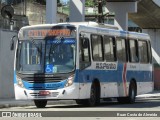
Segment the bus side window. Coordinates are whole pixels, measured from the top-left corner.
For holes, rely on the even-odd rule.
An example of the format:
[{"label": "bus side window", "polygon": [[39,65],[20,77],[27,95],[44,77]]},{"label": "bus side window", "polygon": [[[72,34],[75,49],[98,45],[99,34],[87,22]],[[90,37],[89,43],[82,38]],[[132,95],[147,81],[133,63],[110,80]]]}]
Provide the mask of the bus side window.
[{"label": "bus side window", "polygon": [[79,57],[80,63],[80,69],[83,69],[89,66],[90,66],[91,62],[90,61],[90,56],[89,43],[89,39],[87,38],[80,38],[80,42],[79,47],[80,48],[79,55],[80,59]]},{"label": "bus side window", "polygon": [[134,40],[130,39],[129,42],[129,58],[130,62],[137,63],[135,62],[139,62],[138,51],[137,40]]},{"label": "bus side window", "polygon": [[147,45],[148,46],[146,41],[139,40],[138,43],[139,49],[140,63],[148,63],[149,61],[148,49]]},{"label": "bus side window", "polygon": [[105,36],[104,37],[104,43],[103,41],[104,45],[104,59],[109,62],[116,61],[114,47],[115,46],[114,43],[115,45],[113,37]]},{"label": "bus side window", "polygon": [[103,61],[104,60],[103,51],[103,41],[102,36],[98,35],[91,35],[92,47],[92,52],[93,60],[96,61]]},{"label": "bus side window", "polygon": [[117,60],[121,62],[126,62],[127,61],[126,56],[126,46],[125,39],[121,38],[116,38],[116,41],[117,45],[116,43],[117,53]]}]

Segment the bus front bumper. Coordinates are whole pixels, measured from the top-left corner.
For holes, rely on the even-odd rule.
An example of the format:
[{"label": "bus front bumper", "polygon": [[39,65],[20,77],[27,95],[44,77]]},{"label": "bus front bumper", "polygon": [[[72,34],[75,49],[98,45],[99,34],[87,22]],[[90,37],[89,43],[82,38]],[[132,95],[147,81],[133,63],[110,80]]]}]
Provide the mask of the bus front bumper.
[{"label": "bus front bumper", "polygon": [[60,100],[67,99],[65,100],[70,99],[78,99],[79,95],[79,84],[74,83],[74,84],[68,87],[66,87],[61,89],[53,90],[28,90],[24,88],[19,87],[17,84],[14,85],[15,89],[15,98],[18,100],[28,99],[32,100],[39,99],[45,99],[58,100],[62,99]]}]

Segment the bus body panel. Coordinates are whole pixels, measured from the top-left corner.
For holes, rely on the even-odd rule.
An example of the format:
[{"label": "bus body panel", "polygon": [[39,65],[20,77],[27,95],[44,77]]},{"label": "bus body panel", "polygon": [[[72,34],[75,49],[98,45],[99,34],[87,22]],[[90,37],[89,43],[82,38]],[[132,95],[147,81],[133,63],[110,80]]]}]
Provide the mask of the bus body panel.
[{"label": "bus body panel", "polygon": [[[66,80],[62,81],[61,86],[54,89],[47,89],[44,86],[46,85],[34,83],[35,85],[28,84],[25,80],[24,84],[24,88],[22,88],[17,85],[16,78],[16,72],[15,72],[14,71],[14,76],[15,98],[18,99],[71,99],[89,99],[90,97],[91,88],[92,82],[97,79],[100,83],[100,98],[115,97],[124,97],[128,96],[129,87],[131,79],[136,81],[137,89],[137,95],[145,93],[150,92],[153,90],[153,85],[152,74],[153,72],[151,63],[146,64],[136,63],[131,63],[127,61],[122,63],[121,63],[117,61],[113,62],[99,61],[93,61],[91,50],[92,50],[91,45],[90,35],[93,34],[103,35],[117,37],[122,37],[126,39],[132,38],[133,39],[148,40],[150,39],[148,35],[147,34],[133,33],[135,32],[130,33],[130,32],[116,30],[103,28],[93,27],[81,25],[77,25],[76,27],[77,33],[77,38],[76,61],[76,69],[74,73],[76,77],[75,78],[72,86],[66,87],[65,86]],[[89,38],[90,46],[91,65],[87,67],[84,69],[80,69],[79,60],[79,49],[80,51],[79,44],[79,40],[80,42],[79,35],[81,33],[85,33],[85,36]],[[49,91],[51,96],[39,96],[37,95],[41,92],[39,91]],[[32,87],[36,90],[32,90],[28,87]],[[44,87],[43,89],[38,89],[38,87]],[[16,71],[16,67],[15,65],[15,70]],[[15,56],[15,60],[16,62],[16,58]],[[53,83],[56,84],[58,83]]]}]

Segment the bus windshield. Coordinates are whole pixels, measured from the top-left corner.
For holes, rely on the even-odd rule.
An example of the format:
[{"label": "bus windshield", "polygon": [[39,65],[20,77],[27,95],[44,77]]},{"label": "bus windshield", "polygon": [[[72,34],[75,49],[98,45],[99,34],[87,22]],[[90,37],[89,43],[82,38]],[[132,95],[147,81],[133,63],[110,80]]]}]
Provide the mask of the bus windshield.
[{"label": "bus windshield", "polygon": [[25,40],[19,41],[19,43],[17,53],[17,62],[16,69],[17,67],[17,72],[24,73],[46,73],[50,74],[57,73],[67,73],[73,71],[75,68],[75,38],[68,38],[60,37],[58,38],[48,39],[44,41],[45,40]]},{"label": "bus windshield", "polygon": [[33,43],[31,40],[28,40],[24,41],[19,41],[17,53],[17,62],[16,67],[18,72],[23,72],[32,73],[30,72],[38,73],[42,73],[43,71],[44,61],[43,56],[44,58],[44,42],[41,40],[35,40]]},{"label": "bus windshield", "polygon": [[64,37],[57,39],[47,40],[46,46],[45,63],[45,73],[64,73],[73,71],[75,67],[75,39],[73,38],[62,38]]}]

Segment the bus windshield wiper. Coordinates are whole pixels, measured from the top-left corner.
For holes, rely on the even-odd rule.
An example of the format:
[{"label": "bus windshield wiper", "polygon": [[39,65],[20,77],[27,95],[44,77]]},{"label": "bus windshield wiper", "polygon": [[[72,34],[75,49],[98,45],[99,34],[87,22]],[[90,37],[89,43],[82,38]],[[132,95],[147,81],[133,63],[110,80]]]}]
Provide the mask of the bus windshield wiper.
[{"label": "bus windshield wiper", "polygon": [[39,52],[41,56],[42,52],[38,46],[36,44],[33,38],[31,38],[32,44],[37,48],[38,54]]},{"label": "bus windshield wiper", "polygon": [[[58,40],[58,42],[53,45],[54,46],[51,45],[49,52],[49,61],[50,59],[50,55],[51,51],[54,47],[55,50],[57,46],[64,43],[65,40],[64,37],[60,37]],[[59,42],[60,40],[60,43],[57,43]]]}]

